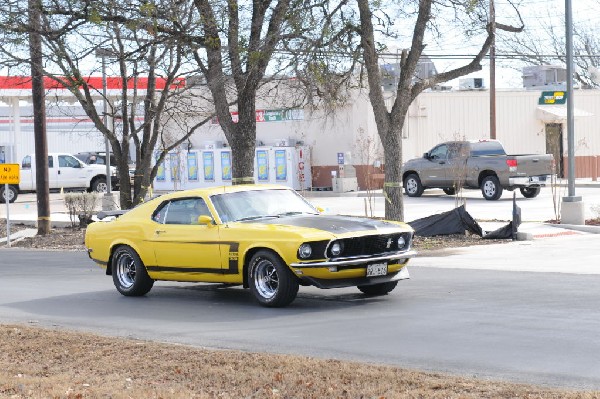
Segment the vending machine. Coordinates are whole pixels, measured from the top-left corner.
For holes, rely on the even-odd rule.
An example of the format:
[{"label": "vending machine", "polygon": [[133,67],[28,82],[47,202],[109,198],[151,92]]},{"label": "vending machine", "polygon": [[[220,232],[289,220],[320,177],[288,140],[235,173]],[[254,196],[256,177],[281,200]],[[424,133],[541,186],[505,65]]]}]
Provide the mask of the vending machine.
[{"label": "vending machine", "polygon": [[[154,183],[154,189],[160,191],[172,191],[232,184],[232,153],[229,147],[212,147],[173,152],[169,153],[159,168]],[[290,145],[292,146],[261,146],[256,148],[254,160],[254,178],[256,183],[278,184],[287,186],[297,190],[304,190],[312,188],[312,177],[310,163],[310,150],[308,146]]]}]

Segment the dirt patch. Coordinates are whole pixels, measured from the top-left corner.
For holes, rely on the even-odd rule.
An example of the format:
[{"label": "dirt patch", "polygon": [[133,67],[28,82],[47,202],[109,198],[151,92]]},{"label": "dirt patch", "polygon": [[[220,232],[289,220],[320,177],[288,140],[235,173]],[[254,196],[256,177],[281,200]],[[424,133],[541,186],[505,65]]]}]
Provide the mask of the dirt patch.
[{"label": "dirt patch", "polygon": [[19,399],[26,398],[66,398],[70,399],[93,398],[298,398],[497,398],[600,398],[600,392],[571,392],[524,385],[414,371],[394,367],[297,356],[264,354],[221,350],[212,350],[127,339],[111,338],[79,333],[17,325],[0,325],[0,397]]}]

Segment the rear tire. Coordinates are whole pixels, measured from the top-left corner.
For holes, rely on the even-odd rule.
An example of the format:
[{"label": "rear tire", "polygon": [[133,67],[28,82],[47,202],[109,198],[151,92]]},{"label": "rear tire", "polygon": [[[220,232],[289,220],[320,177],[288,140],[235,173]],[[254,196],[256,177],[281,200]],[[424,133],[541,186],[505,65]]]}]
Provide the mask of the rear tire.
[{"label": "rear tire", "polygon": [[124,296],[142,296],[149,292],[153,286],[154,282],[149,276],[144,265],[139,256],[131,247],[125,246],[118,246],[115,250],[112,256],[112,272],[113,282],[117,290]]},{"label": "rear tire", "polygon": [[521,194],[526,198],[534,198],[538,196],[542,188],[538,187],[521,187],[520,190]]},{"label": "rear tire", "polygon": [[7,199],[9,203],[14,203],[16,200],[18,196],[18,189],[11,185],[8,185],[8,191],[5,192],[5,189],[6,185],[4,184],[0,184],[0,203],[6,203]]},{"label": "rear tire", "polygon": [[502,186],[501,186],[497,177],[493,175],[489,176],[486,176],[483,180],[481,184],[481,189],[483,196],[486,200],[497,200],[501,197],[503,190]]},{"label": "rear tire", "polygon": [[248,270],[248,278],[250,290],[260,305],[267,307],[284,307],[288,305],[296,298],[299,287],[298,280],[284,263],[275,253],[265,250],[260,250],[251,258]]},{"label": "rear tire", "polygon": [[372,296],[376,296],[385,295],[392,291],[397,285],[399,281],[392,281],[378,284],[370,285],[358,286],[357,288],[362,292],[367,295]]},{"label": "rear tire", "polygon": [[418,175],[413,173],[414,174],[410,174],[405,178],[403,183],[405,192],[409,197],[419,197],[423,194],[424,188],[422,184]]}]

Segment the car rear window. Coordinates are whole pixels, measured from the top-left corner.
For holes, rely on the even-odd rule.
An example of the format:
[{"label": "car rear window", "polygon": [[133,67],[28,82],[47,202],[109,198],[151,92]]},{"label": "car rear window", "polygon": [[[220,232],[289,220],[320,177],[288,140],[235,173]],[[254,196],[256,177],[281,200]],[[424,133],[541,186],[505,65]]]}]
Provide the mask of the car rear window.
[{"label": "car rear window", "polygon": [[471,143],[471,156],[499,155],[507,155],[504,149],[500,143],[495,141],[483,141]]}]

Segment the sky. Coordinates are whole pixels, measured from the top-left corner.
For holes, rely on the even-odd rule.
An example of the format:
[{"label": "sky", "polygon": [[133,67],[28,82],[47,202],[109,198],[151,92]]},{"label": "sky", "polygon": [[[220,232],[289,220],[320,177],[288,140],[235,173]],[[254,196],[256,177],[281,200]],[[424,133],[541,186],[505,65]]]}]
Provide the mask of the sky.
[{"label": "sky", "polygon": [[[526,30],[533,35],[540,36],[540,41],[544,40],[547,26],[551,24],[555,26],[557,31],[564,36],[566,31],[565,24],[565,0],[513,0],[521,4],[519,8]],[[434,44],[427,45],[426,53],[433,58],[438,72],[465,64],[465,60],[454,61],[443,58],[435,58],[436,55],[459,54],[475,54],[477,50],[476,46],[466,44],[463,32],[458,28],[451,28],[444,32],[440,45]],[[501,59],[502,52],[498,44],[496,53],[498,57],[496,61],[496,85],[497,89],[510,88],[522,88],[521,68],[523,64],[514,60]],[[571,0],[573,20],[574,25],[600,26],[600,3],[596,0]],[[508,0],[495,0],[497,21],[514,25],[519,25],[515,20],[505,17],[515,14],[508,5]],[[483,62],[483,70],[469,75],[467,77],[483,78],[485,87],[489,87],[489,61],[487,57]],[[457,79],[447,84],[457,88],[459,83]]]}]

